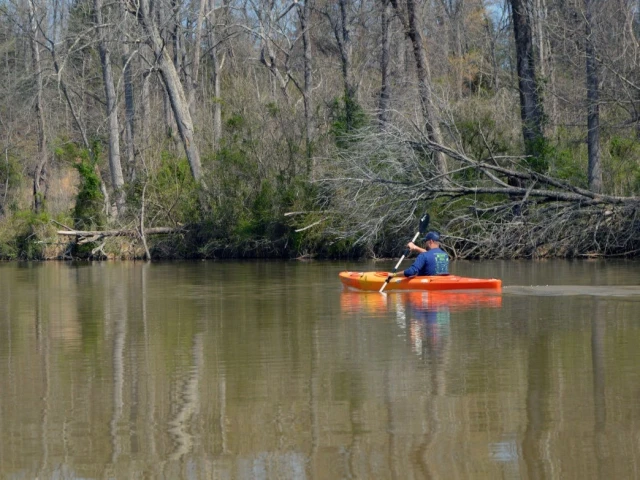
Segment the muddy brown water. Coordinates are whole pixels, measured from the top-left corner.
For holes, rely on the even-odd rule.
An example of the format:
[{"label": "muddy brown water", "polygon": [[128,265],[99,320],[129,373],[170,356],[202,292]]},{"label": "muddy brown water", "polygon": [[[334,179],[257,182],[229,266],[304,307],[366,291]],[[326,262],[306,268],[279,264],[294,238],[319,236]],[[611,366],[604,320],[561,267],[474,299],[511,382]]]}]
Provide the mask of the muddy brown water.
[{"label": "muddy brown water", "polygon": [[45,263],[0,263],[0,478],[343,479],[640,478],[640,261],[512,261],[452,262],[452,272],[463,275],[502,278],[504,287],[501,293],[361,293],[344,291],[336,276],[340,270],[382,270],[394,267],[391,261],[372,263],[338,262],[186,262],[172,263],[108,262],[91,264]]}]

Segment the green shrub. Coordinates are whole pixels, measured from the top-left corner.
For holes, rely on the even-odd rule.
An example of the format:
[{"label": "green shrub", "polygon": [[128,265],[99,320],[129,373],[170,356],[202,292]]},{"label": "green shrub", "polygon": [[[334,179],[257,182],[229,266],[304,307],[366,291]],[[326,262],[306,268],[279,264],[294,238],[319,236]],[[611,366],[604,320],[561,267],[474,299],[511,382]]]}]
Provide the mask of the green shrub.
[{"label": "green shrub", "polygon": [[549,173],[556,178],[566,181],[580,187],[585,188],[588,186],[587,172],[587,157],[586,146],[581,142],[576,144],[565,141],[563,145],[559,144],[555,146],[548,145],[546,154],[549,164]]},{"label": "green shrub", "polygon": [[510,151],[510,146],[506,137],[495,121],[488,112],[480,112],[478,118],[464,118],[456,120],[456,127],[460,135],[465,152],[473,158],[480,159],[486,158],[490,155],[504,155]]},{"label": "green shrub", "polygon": [[609,157],[605,164],[605,171],[610,172],[610,175],[605,175],[606,190],[619,195],[638,195],[640,192],[640,143],[634,136],[627,137],[613,136],[608,143],[608,149]]},{"label": "green shrub", "polygon": [[106,223],[106,213],[104,210],[104,196],[100,188],[101,184],[100,179],[95,170],[94,164],[89,161],[84,160],[74,165],[80,175],[80,183],[74,210],[74,227],[79,230],[93,230],[103,228]]},{"label": "green shrub", "polygon": [[13,188],[19,186],[22,179],[21,171],[18,159],[10,155],[0,163],[0,184],[5,185],[9,188]]},{"label": "green shrub", "polygon": [[101,189],[101,180],[97,168],[97,160],[100,155],[102,144],[98,139],[94,140],[91,152],[78,144],[61,139],[55,150],[56,157],[72,166],[78,171],[80,178],[76,203],[73,211],[74,227],[79,230],[90,230],[103,228],[106,224],[105,199]]},{"label": "green shrub", "polygon": [[353,98],[346,96],[333,99],[330,112],[332,122],[331,127],[331,134],[335,137],[336,145],[340,148],[346,148],[349,144],[349,134],[354,132],[354,131],[367,125],[368,119],[363,109]]},{"label": "green shrub", "polygon": [[0,258],[11,260],[17,259],[28,260],[40,260],[44,258],[45,242],[50,233],[49,216],[45,213],[36,214],[30,210],[26,210],[17,212],[5,221],[0,231]]}]

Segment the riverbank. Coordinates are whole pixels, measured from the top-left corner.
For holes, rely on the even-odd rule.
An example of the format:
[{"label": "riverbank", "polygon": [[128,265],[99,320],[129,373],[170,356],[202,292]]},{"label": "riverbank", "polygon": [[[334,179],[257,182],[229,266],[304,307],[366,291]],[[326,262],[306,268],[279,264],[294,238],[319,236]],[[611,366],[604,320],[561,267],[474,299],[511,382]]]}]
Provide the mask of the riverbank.
[{"label": "riverbank", "polygon": [[[34,222],[26,230],[10,232],[5,228],[0,231],[0,260],[34,260],[38,261],[63,260],[194,260],[217,259],[353,259],[385,260],[399,258],[405,244],[403,239],[410,239],[410,233],[396,236],[395,240],[383,239],[378,245],[366,246],[314,236],[309,238],[295,236],[295,230],[277,238],[262,237],[246,238],[214,232],[202,225],[193,225],[174,228],[157,228],[145,230],[135,229],[113,229],[101,231],[72,231],[60,228],[60,222],[50,221],[48,223]],[[553,248],[551,244],[540,244],[534,249],[526,250],[527,254],[515,255],[512,250],[502,249],[503,255],[496,254],[504,240],[499,238],[486,248],[483,255],[461,255],[463,240],[456,236],[443,234],[443,248],[455,259],[509,259],[580,258],[640,258],[640,249],[623,254],[613,253],[607,254],[595,248],[591,251],[573,251],[566,249]]]}]

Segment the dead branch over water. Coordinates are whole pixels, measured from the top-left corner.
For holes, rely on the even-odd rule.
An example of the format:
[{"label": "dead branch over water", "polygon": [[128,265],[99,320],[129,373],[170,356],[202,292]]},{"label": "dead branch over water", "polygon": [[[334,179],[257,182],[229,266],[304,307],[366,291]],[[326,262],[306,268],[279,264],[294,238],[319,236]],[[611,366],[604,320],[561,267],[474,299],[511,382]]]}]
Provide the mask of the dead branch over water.
[{"label": "dead branch over water", "polygon": [[[453,149],[403,131],[390,129],[385,132],[367,131],[350,138],[351,147],[344,150],[332,164],[327,166],[326,175],[318,182],[325,194],[320,206],[326,211],[331,210],[336,221],[325,230],[337,240],[356,237],[356,242],[369,246],[379,245],[384,237],[398,238],[415,228],[418,217],[426,208],[437,220],[433,227],[442,231],[446,248],[457,258],[516,258],[638,255],[640,251],[640,196],[628,197],[595,193],[555,176],[553,160],[544,174],[528,168],[527,158],[490,155],[481,159],[472,158],[460,149]],[[442,153],[447,157],[448,173],[442,176],[432,161],[434,151]]]},{"label": "dead branch over water", "polygon": [[[139,231],[134,229],[122,229],[118,230],[97,230],[93,231],[75,230],[65,230],[57,231],[57,234],[61,235],[83,237],[91,237],[96,236],[100,237],[115,236],[129,236],[134,237],[139,236]],[[145,233],[150,234],[161,234],[180,233],[184,229],[167,227],[157,227],[155,228],[149,228],[145,230]]]}]

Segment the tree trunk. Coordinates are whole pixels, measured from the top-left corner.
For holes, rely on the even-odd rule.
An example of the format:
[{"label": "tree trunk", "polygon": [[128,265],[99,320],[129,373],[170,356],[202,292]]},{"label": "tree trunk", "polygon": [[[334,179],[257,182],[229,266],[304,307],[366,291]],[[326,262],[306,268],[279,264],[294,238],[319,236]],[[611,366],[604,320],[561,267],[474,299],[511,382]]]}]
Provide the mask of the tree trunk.
[{"label": "tree trunk", "polygon": [[389,0],[383,0],[381,8],[381,35],[382,33],[380,66],[381,78],[381,87],[379,101],[379,108],[378,119],[382,129],[388,121],[390,96],[389,73],[390,27],[391,9]]},{"label": "tree trunk", "polygon": [[45,126],[45,118],[43,108],[43,90],[42,67],[40,55],[40,49],[38,41],[38,24],[36,16],[36,7],[33,0],[29,0],[30,43],[32,54],[32,64],[35,77],[36,88],[35,107],[38,137],[38,161],[34,172],[33,185],[34,213],[40,213],[43,211],[47,188],[46,183],[46,170],[48,162],[47,144]]},{"label": "tree trunk", "polygon": [[142,77],[141,96],[141,131],[140,148],[142,155],[141,155],[143,166],[146,167],[146,160],[148,153],[148,149],[151,143],[151,128],[150,123],[151,113],[150,90],[150,81],[152,72],[149,70],[144,72]]},{"label": "tree trunk", "polygon": [[590,190],[596,193],[601,193],[602,189],[602,173],[600,155],[599,118],[599,98],[598,75],[597,61],[592,29],[592,16],[593,0],[584,0],[585,8],[585,26],[586,70],[588,125],[587,143],[588,147],[588,181]]},{"label": "tree trunk", "polygon": [[337,42],[339,43],[342,62],[342,67],[345,95],[345,102],[347,125],[347,131],[352,130],[355,126],[356,92],[355,84],[353,79],[352,66],[352,45],[349,28],[347,12],[349,0],[339,0],[340,12],[340,26],[341,36],[336,32],[336,38],[342,38]]},{"label": "tree trunk", "polygon": [[325,11],[325,15],[329,21],[335,37],[340,55],[341,63],[342,79],[344,87],[345,129],[348,133],[355,128],[356,100],[356,88],[353,80],[352,67],[352,47],[349,26],[349,22],[347,13],[350,0],[338,0],[339,5],[339,16],[335,19],[330,11]]},{"label": "tree trunk", "polygon": [[147,42],[155,54],[158,70],[162,77],[181,139],[183,144],[194,180],[199,181],[202,177],[200,154],[194,138],[194,130],[186,96],[176,68],[168,52],[160,35],[151,10],[149,0],[141,0],[135,4],[130,4],[131,10],[137,13],[137,17],[147,36]]},{"label": "tree trunk", "polygon": [[198,83],[200,60],[200,49],[202,34],[202,25],[204,20],[206,0],[200,0],[196,24],[196,28],[191,65],[189,69],[189,74],[187,83],[188,93],[188,99],[191,117],[195,117],[195,96]]},{"label": "tree trunk", "polygon": [[207,18],[209,23],[208,32],[209,48],[212,72],[212,80],[214,91],[213,114],[213,137],[214,145],[219,145],[222,134],[221,101],[220,73],[221,67],[218,57],[218,51],[216,29],[216,23],[215,0],[209,0],[209,14]]},{"label": "tree trunk", "polygon": [[[430,69],[424,46],[423,39],[414,1],[415,0],[407,0],[407,17],[401,12],[398,4],[398,0],[390,0],[398,14],[403,24],[405,34],[412,44],[418,79],[418,87],[422,111],[428,138],[435,143],[442,144],[442,138],[439,125],[434,110],[431,87]],[[446,159],[442,153],[438,152],[434,152],[434,162],[440,174],[446,174],[447,170]]]},{"label": "tree trunk", "polygon": [[539,64],[540,76],[545,79],[547,72],[547,57],[545,53],[546,49],[545,32],[544,32],[546,20],[546,7],[545,0],[535,0],[535,4],[533,8],[535,9],[534,24],[535,37],[537,45],[537,56]]},{"label": "tree trunk", "polygon": [[313,115],[312,108],[312,63],[311,40],[310,36],[309,23],[311,12],[311,0],[304,0],[302,7],[298,6],[298,12],[303,43],[303,60],[304,78],[303,95],[305,122],[305,138],[307,161],[307,175],[312,178],[314,169],[312,151],[312,141],[314,133]]},{"label": "tree trunk", "polygon": [[458,4],[455,15],[452,19],[454,31],[454,53],[456,62],[456,66],[455,70],[456,74],[456,90],[457,98],[461,99],[463,95],[464,77],[464,70],[466,66],[463,62],[464,53],[462,29],[463,29],[462,4]]},{"label": "tree trunk", "polygon": [[451,74],[455,83],[454,90],[454,94],[456,99],[462,98],[463,86],[463,55],[462,36],[463,8],[464,4],[463,0],[440,0],[448,20],[450,31],[444,37],[448,44],[445,50],[454,60],[450,68]]},{"label": "tree trunk", "polygon": [[126,167],[128,174],[128,179],[131,180],[135,179],[135,124],[135,111],[134,94],[130,62],[131,60],[128,45],[123,42],[123,52],[122,59],[124,67],[123,72],[125,103],[125,130],[126,156]]},{"label": "tree trunk", "polygon": [[544,90],[551,93],[543,98],[543,110],[546,116],[549,120],[547,125],[543,125],[543,132],[547,135],[555,136],[557,132],[556,121],[557,123],[557,101],[554,67],[551,58],[551,45],[549,39],[549,17],[548,13],[547,0],[536,0],[536,8],[538,12],[536,16],[536,32],[538,48],[538,60],[540,64],[540,76],[544,81],[546,86]]},{"label": "tree trunk", "polygon": [[517,66],[523,135],[526,153],[534,157],[538,155],[540,147],[539,143],[544,139],[542,127],[543,115],[542,106],[539,98],[535,67],[535,61],[531,17],[525,4],[530,0],[510,0],[512,11],[512,21],[514,30],[517,60]]},{"label": "tree trunk", "polygon": [[[163,88],[163,109],[164,127],[166,138],[171,139],[175,143],[176,126],[173,115],[171,102],[166,88]],[[161,82],[162,80],[161,76],[160,78]]]},{"label": "tree trunk", "polygon": [[[122,42],[122,53],[123,75],[125,103],[125,130],[124,128],[126,151],[126,168],[128,180],[134,180],[136,172],[135,159],[135,114],[134,91],[131,70],[131,64],[132,58],[128,43],[125,41]],[[125,11],[121,3],[121,15],[124,22],[125,19]]]},{"label": "tree trunk", "polygon": [[[181,24],[182,20],[179,16],[181,4],[178,0],[170,0],[171,10],[170,21],[171,28],[170,33],[173,49],[173,63],[179,75],[182,70],[184,65],[182,56],[183,50],[182,45],[183,41],[181,37]],[[150,2],[150,9],[158,8],[151,3]]]},{"label": "tree trunk", "polygon": [[[62,91],[67,106],[75,124],[81,135],[83,146],[88,153],[94,166],[96,166],[97,161],[95,157],[95,153],[90,144],[85,127],[81,121],[80,116],[75,105],[73,104],[66,84],[61,77],[62,71],[58,61],[54,42],[49,42],[49,49],[52,59],[55,72],[58,77],[58,82]],[[104,201],[104,210],[105,214],[109,214],[109,206],[110,204],[108,192],[106,188],[99,169],[95,168],[100,184],[100,190],[103,195]]]},{"label": "tree trunk", "polygon": [[500,88],[500,83],[499,74],[500,70],[496,53],[496,45],[497,41],[495,35],[495,29],[493,25],[493,22],[488,14],[485,13],[484,24],[487,34],[489,45],[489,50],[491,62],[492,69],[492,73],[494,92],[498,92]]},{"label": "tree trunk", "polygon": [[[2,193],[0,196],[0,218],[4,216],[6,212],[6,201],[9,188],[9,175],[6,175],[5,178],[4,185],[2,185]],[[9,158],[9,150],[8,146],[5,146],[3,154],[4,158],[5,167],[8,173],[10,167]]]},{"label": "tree trunk", "polygon": [[119,134],[119,124],[117,112],[117,100],[114,83],[110,54],[107,43],[102,14],[102,0],[94,0],[95,17],[98,28],[99,46],[98,44],[102,68],[106,100],[106,105],[109,127],[109,164],[113,190],[114,188],[117,212],[120,217],[123,214],[125,209],[124,178],[121,165]]},{"label": "tree trunk", "polygon": [[277,64],[277,57],[272,47],[272,43],[277,46],[275,39],[272,36],[277,28],[276,21],[273,17],[274,13],[272,10],[275,4],[271,4],[258,6],[254,7],[255,16],[259,24],[258,28],[261,47],[260,45],[260,62],[268,69],[272,76],[271,80],[272,94],[275,104],[278,101],[276,93],[278,87],[288,105],[290,100],[287,89],[289,77],[281,73],[280,68]]}]

